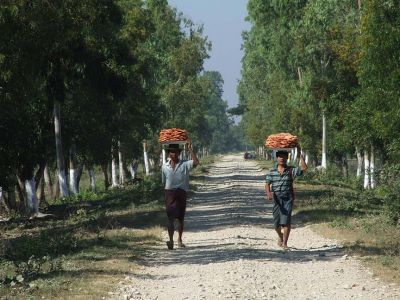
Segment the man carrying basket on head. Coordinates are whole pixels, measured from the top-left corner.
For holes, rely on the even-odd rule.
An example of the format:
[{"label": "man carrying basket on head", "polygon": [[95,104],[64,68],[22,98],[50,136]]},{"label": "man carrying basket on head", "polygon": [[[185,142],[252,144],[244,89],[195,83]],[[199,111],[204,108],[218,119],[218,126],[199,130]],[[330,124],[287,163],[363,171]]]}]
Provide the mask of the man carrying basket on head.
[{"label": "man carrying basket on head", "polygon": [[277,166],[271,169],[266,176],[266,184],[265,189],[268,200],[274,201],[273,212],[274,227],[279,237],[278,244],[281,248],[288,249],[287,244],[291,228],[291,218],[294,199],[293,181],[298,176],[302,175],[303,172],[307,170],[307,166],[301,153],[301,149],[300,145],[297,145],[297,153],[300,160],[301,167],[295,167],[287,166],[288,152],[280,150],[276,152]]},{"label": "man carrying basket on head", "polygon": [[180,160],[179,157],[181,150],[178,144],[169,144],[168,148],[167,148],[169,160],[162,165],[162,178],[165,183],[165,198],[166,210],[168,218],[168,229],[169,241],[167,241],[167,246],[169,250],[172,250],[174,246],[173,237],[175,228],[174,223],[175,219],[178,219],[178,247],[185,247],[182,241],[182,237],[184,226],[184,220],[186,209],[186,203],[187,193],[189,190],[189,173],[191,169],[199,164],[199,160],[193,150],[191,140],[188,144],[188,149],[191,154],[191,160]]}]

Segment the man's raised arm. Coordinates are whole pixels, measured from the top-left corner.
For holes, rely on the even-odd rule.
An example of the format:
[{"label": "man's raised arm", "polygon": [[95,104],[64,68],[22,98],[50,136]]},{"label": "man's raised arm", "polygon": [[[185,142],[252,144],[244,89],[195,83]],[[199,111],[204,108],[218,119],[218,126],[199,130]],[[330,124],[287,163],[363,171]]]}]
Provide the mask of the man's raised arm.
[{"label": "man's raised arm", "polygon": [[196,167],[199,163],[199,161],[194,151],[193,150],[192,142],[190,140],[188,144],[188,149],[191,155],[191,157],[193,161],[193,167]]}]

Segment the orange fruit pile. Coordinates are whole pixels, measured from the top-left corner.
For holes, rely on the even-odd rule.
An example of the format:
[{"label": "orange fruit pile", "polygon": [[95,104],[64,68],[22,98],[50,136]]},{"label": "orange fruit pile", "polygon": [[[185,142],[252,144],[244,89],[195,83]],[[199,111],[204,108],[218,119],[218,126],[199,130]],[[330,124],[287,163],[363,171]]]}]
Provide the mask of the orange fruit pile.
[{"label": "orange fruit pile", "polygon": [[290,134],[291,133],[277,133],[279,134],[274,134],[267,137],[266,141],[265,146],[269,148],[293,148],[297,147],[298,143],[298,137]]},{"label": "orange fruit pile", "polygon": [[171,128],[169,129],[164,129],[160,131],[159,140],[159,142],[180,141],[185,141],[188,139],[188,135],[187,131],[182,129],[176,128]]}]

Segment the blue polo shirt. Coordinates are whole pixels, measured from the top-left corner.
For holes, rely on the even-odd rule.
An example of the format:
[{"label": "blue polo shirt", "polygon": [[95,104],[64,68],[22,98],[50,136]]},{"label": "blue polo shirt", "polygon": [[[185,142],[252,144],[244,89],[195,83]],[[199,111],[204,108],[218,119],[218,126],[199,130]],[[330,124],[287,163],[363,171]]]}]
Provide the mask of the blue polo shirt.
[{"label": "blue polo shirt", "polygon": [[171,190],[178,189],[182,189],[189,192],[189,172],[193,167],[193,160],[179,160],[176,165],[174,170],[168,161],[162,165],[162,179],[165,184],[165,189]]}]

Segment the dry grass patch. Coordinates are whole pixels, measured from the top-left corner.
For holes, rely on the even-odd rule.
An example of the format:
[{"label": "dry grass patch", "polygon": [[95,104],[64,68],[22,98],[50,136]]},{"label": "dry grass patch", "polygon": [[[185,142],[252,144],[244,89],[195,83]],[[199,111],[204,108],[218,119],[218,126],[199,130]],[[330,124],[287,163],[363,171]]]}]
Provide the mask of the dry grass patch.
[{"label": "dry grass patch", "polygon": [[295,219],[299,222],[311,224],[315,231],[324,236],[338,240],[344,247],[346,252],[359,257],[363,264],[370,268],[375,275],[389,282],[400,284],[400,230],[400,226],[391,225],[389,219],[382,208],[382,201],[373,194],[361,192],[350,188],[324,185],[312,185],[302,182],[296,185]]},{"label": "dry grass patch", "polygon": [[141,258],[146,255],[146,252],[158,243],[161,238],[161,234],[162,230],[160,226],[154,226],[149,228],[137,230],[128,228],[107,230],[100,236],[88,233],[85,238],[80,240],[81,244],[86,244],[87,247],[76,253],[71,255],[66,255],[61,258],[61,262],[60,269],[50,273],[40,274],[34,279],[30,281],[28,286],[24,286],[6,287],[0,292],[0,296],[5,299],[101,299],[109,294],[125,276],[135,271]]},{"label": "dry grass patch", "polygon": [[161,239],[162,226],[166,220],[163,204],[160,200],[144,203],[141,197],[142,190],[131,190],[111,191],[100,198],[86,202],[61,204],[60,208],[55,207],[56,211],[62,212],[54,220],[40,220],[29,222],[23,221],[16,221],[0,228],[2,241],[0,249],[0,299],[100,299],[107,296],[125,277],[136,269],[141,260]]},{"label": "dry grass patch", "polygon": [[400,241],[390,234],[399,234],[400,229],[378,226],[365,230],[365,224],[368,223],[367,228],[373,224],[374,216],[371,219],[362,221],[354,219],[350,222],[347,228],[345,227],[332,226],[332,224],[317,224],[312,226],[316,232],[326,237],[332,238],[339,241],[344,245],[345,249],[349,254],[358,256],[364,264],[372,270],[375,275],[389,282],[400,284]]},{"label": "dry grass patch", "polygon": [[258,158],[255,161],[260,168],[264,171],[266,172],[267,171],[273,167],[274,161],[270,160],[268,160],[261,158],[262,159]]}]

